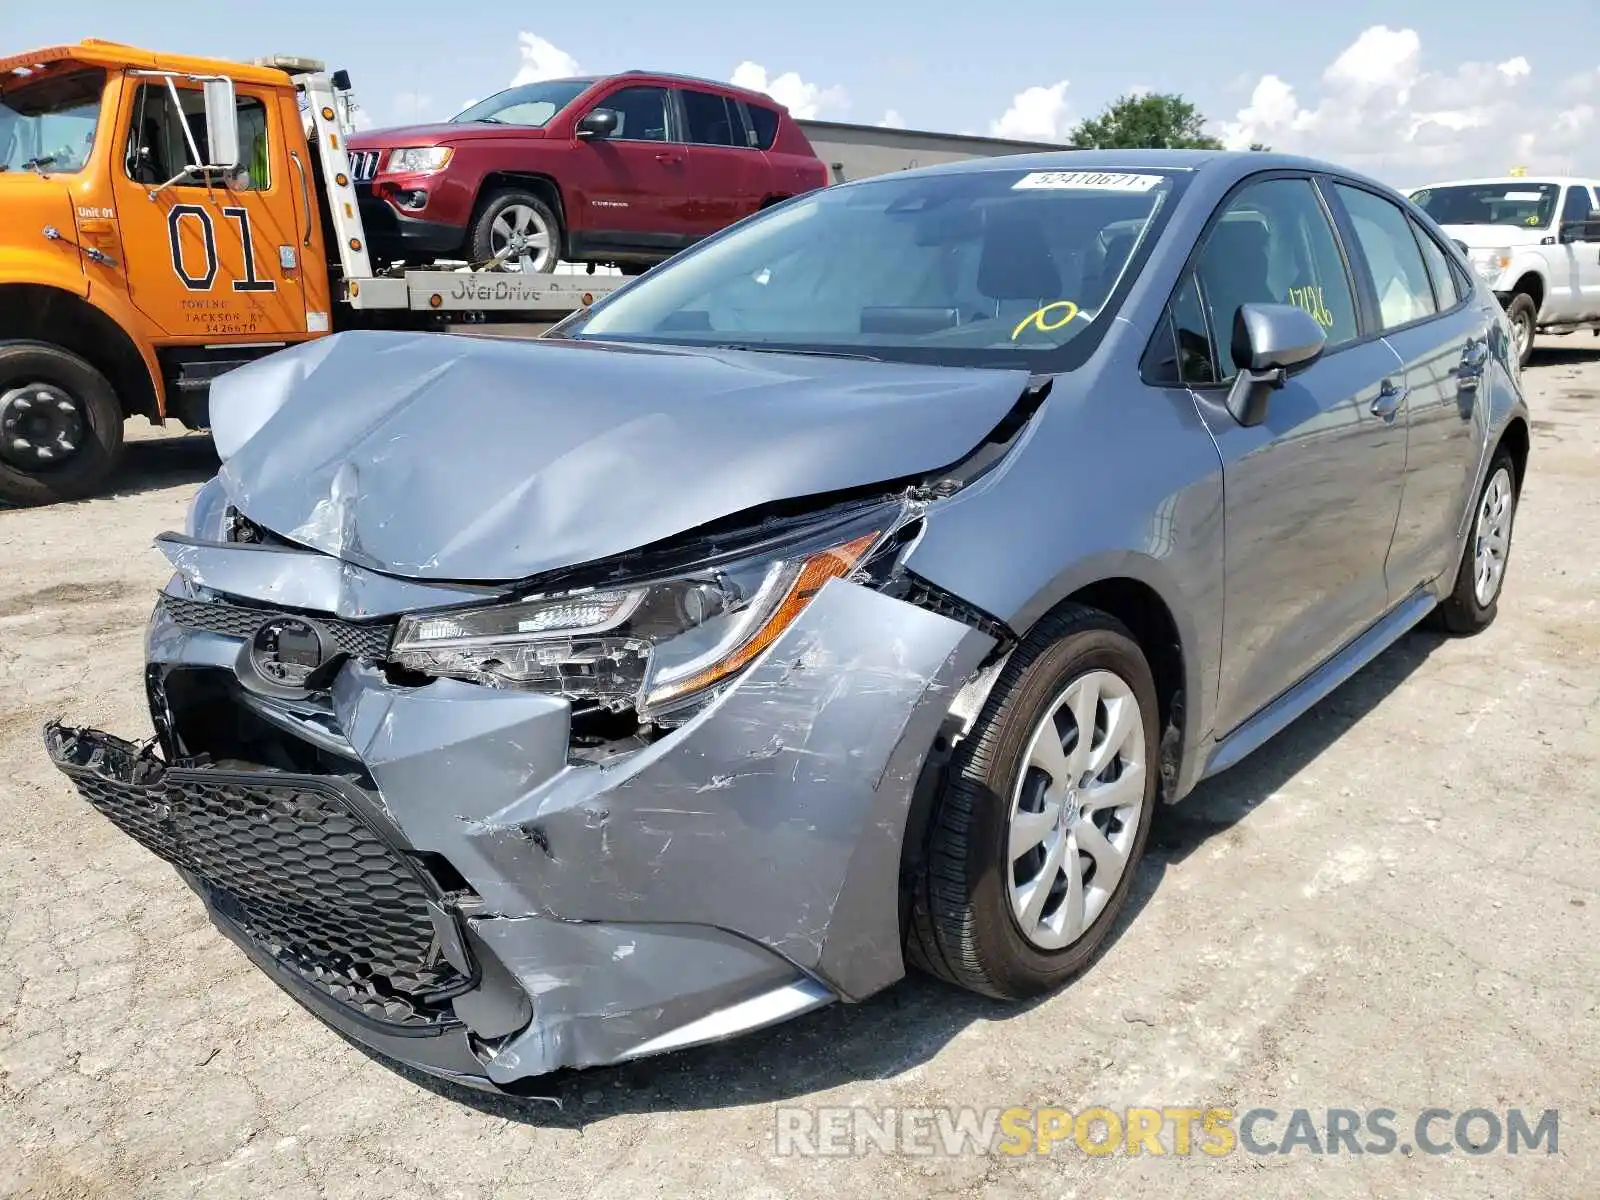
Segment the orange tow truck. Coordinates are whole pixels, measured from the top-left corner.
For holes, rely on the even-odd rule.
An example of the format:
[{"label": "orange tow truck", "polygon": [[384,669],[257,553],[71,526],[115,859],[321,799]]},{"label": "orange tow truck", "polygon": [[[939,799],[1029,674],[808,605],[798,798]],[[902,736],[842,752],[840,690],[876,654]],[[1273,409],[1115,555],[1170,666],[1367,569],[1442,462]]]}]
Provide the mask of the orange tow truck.
[{"label": "orange tow truck", "polygon": [[369,260],[344,144],[349,81],[312,60],[279,58],[248,64],[162,54],[93,39],[0,58],[0,503],[35,505],[94,494],[117,463],[129,416],[207,429],[209,384],[221,373],[292,344],[362,324],[430,328],[451,321],[554,319],[589,303],[621,282],[604,276],[526,276],[495,270],[421,270],[375,275]]}]

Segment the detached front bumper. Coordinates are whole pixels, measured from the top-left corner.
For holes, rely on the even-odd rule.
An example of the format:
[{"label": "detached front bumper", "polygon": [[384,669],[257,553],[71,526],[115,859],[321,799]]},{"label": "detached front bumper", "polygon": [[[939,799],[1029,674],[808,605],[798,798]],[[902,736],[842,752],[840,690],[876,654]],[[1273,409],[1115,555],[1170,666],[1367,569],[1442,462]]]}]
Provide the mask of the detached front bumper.
[{"label": "detached front bumper", "polygon": [[290,703],[252,691],[236,667],[254,629],[279,613],[287,552],[221,547],[196,553],[209,576],[265,580],[261,594],[197,600],[180,577],[150,621],[147,682],[163,757],[91,731],[49,728],[50,754],[98,810],[178,869],[225,932],[312,1011],[353,1038],[413,1067],[472,1085],[503,1087],[552,1070],[609,1063],[738,1034],[837,999],[858,1000],[902,976],[899,900],[902,834],[924,763],[957,692],[994,644],[990,636],[940,614],[836,580],[744,676],[683,727],[652,741],[597,748],[575,734],[566,701],[440,679],[422,686],[392,682],[379,663],[384,619],[315,614],[350,651],[326,695]]}]

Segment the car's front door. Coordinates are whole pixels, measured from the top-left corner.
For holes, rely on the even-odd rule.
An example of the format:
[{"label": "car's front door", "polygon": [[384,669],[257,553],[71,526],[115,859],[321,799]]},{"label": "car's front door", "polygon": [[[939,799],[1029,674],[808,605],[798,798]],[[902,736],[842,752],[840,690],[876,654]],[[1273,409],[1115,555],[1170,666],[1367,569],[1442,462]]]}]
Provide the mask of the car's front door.
[{"label": "car's front door", "polygon": [[1600,318],[1600,233],[1591,223],[1598,214],[1591,188],[1586,184],[1573,184],[1566,189],[1558,225],[1560,253],[1553,253],[1553,262],[1571,296],[1570,320],[1590,320]]},{"label": "car's front door", "polygon": [[1481,397],[1492,353],[1507,354],[1506,346],[1495,344],[1495,311],[1472,302],[1472,293],[1445,250],[1396,203],[1368,189],[1342,181],[1333,187],[1361,282],[1388,343],[1403,362],[1408,396],[1407,456],[1401,509],[1386,570],[1391,598],[1398,599],[1453,568],[1460,554],[1457,536],[1473,495],[1487,429],[1488,406]]},{"label": "car's front door", "polygon": [[756,211],[763,197],[768,169],[763,152],[752,143],[738,105],[721,95],[700,89],[682,88],[676,91],[683,116],[688,158],[688,217],[695,236],[707,236]]},{"label": "car's front door", "polygon": [[124,91],[113,180],[117,224],[127,258],[127,288],[133,303],[165,334],[203,344],[276,340],[308,332],[302,269],[303,219],[295,204],[300,187],[288,163],[276,94],[270,90],[238,86],[236,100],[242,158],[236,169],[208,180],[184,173],[196,156],[206,157],[203,95],[198,85],[176,79],[181,115],[165,79],[142,77]]},{"label": "car's front door", "polygon": [[675,249],[681,245],[687,198],[687,152],[673,125],[669,91],[659,86],[627,85],[599,98],[592,107],[610,109],[619,120],[611,136],[581,139],[577,151],[582,183],[581,213],[573,215],[574,236],[582,252],[593,253],[606,250]]},{"label": "car's front door", "polygon": [[[1215,733],[1224,736],[1280,695],[1384,613],[1391,601],[1383,572],[1399,509],[1406,448],[1403,370],[1394,351],[1363,327],[1350,277],[1319,189],[1309,177],[1280,175],[1248,182],[1227,201],[1200,251],[1191,284],[1193,302],[1179,306],[1178,342],[1206,351],[1217,384],[1194,388],[1202,415],[1222,456],[1225,500],[1225,611]],[[1308,310],[1323,328],[1328,344],[1321,358],[1271,393],[1263,423],[1244,427],[1229,412],[1223,400],[1237,371],[1230,348],[1235,315],[1245,303],[1290,303]]]}]

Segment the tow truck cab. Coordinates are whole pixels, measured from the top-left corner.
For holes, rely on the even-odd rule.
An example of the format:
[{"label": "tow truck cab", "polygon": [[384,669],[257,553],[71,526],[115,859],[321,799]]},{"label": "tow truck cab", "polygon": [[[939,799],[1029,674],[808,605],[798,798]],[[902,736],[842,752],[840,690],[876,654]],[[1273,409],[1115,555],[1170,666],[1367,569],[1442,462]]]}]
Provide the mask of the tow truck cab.
[{"label": "tow truck cab", "polygon": [[91,40],[0,59],[0,287],[0,499],[27,504],[84,494],[101,480],[117,456],[124,416],[174,417],[190,427],[205,427],[209,380],[225,369],[331,330],[333,301],[310,159],[296,88],[285,70],[153,53],[109,42]]}]

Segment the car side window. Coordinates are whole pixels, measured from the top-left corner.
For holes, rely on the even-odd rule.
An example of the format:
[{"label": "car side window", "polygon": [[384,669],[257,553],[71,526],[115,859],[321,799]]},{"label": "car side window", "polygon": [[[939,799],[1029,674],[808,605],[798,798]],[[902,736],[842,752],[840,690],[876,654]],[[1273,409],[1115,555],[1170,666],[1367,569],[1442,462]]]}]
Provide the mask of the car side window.
[{"label": "car side window", "polygon": [[1408,217],[1411,231],[1421,249],[1432,284],[1438,310],[1447,311],[1466,298],[1466,293],[1461,289],[1459,275],[1451,269],[1449,256],[1433,237],[1412,218]]},{"label": "car side window", "polygon": [[733,106],[725,97],[712,93],[685,89],[680,91],[687,130],[686,141],[695,144],[721,146],[736,146],[744,143],[742,121]]},{"label": "car side window", "polygon": [[1196,267],[1221,383],[1233,378],[1239,370],[1230,350],[1236,314],[1242,305],[1252,303],[1295,304],[1310,313],[1323,328],[1330,348],[1352,341],[1358,334],[1353,293],[1331,224],[1309,179],[1279,178],[1251,184],[1234,196],[1209,234]]},{"label": "car side window", "polygon": [[1587,221],[1593,214],[1593,204],[1588,188],[1584,186],[1575,185],[1568,188],[1562,209],[1561,220],[1563,224],[1570,222]]},{"label": "car side window", "polygon": [[635,86],[621,89],[600,102],[598,106],[618,113],[618,125],[612,140],[649,141],[667,142],[667,94],[665,89],[656,87]]},{"label": "car side window", "polygon": [[1335,187],[1354,225],[1359,250],[1370,271],[1378,298],[1382,325],[1386,331],[1429,316],[1438,310],[1422,251],[1412,233],[1411,220],[1395,203],[1368,191],[1338,183]]},{"label": "car side window", "polygon": [[1174,295],[1143,359],[1143,374],[1148,382],[1163,385],[1209,386],[1219,381],[1204,309],[1195,277],[1191,272]]},{"label": "car side window", "polygon": [[753,129],[755,146],[763,150],[770,149],[775,141],[779,120],[778,114],[775,110],[753,102],[747,102],[746,107]]},{"label": "car side window", "polygon": [[[207,156],[203,92],[198,88],[182,87],[177,90],[182,106],[182,117],[172,102],[171,92],[161,84],[141,84],[135,97],[124,159],[125,172],[136,182],[153,186],[165,184],[174,179],[193,158],[184,129],[184,117],[203,161]],[[235,190],[264,190],[270,186],[268,159],[267,110],[261,99],[237,94],[235,103],[239,128],[240,161],[223,182]],[[206,181],[197,174],[179,179],[182,186],[205,186]]]}]

